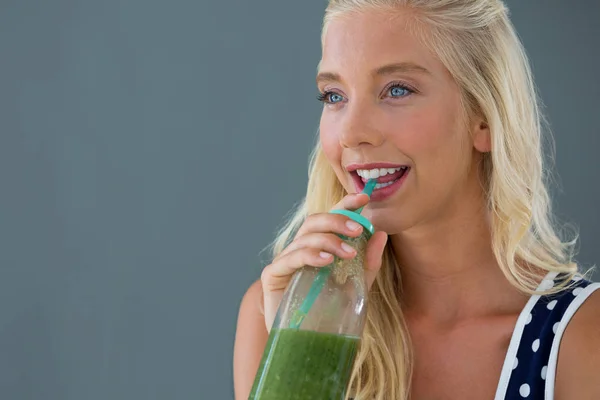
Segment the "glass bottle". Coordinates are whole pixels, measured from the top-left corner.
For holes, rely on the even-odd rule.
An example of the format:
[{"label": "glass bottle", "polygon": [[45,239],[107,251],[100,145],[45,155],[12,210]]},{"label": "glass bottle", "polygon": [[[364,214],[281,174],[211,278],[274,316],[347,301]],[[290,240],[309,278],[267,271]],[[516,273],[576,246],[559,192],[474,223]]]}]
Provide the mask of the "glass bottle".
[{"label": "glass bottle", "polygon": [[360,236],[353,238],[340,235],[343,240],[356,249],[357,253],[353,259],[342,259],[335,256],[331,264],[319,268],[308,266],[301,268],[293,277],[285,292],[277,312],[250,395],[248,400],[344,400],[366,318],[367,291],[364,273],[364,258],[367,243],[374,231],[372,224],[357,212],[346,210],[332,210],[332,212],[344,215],[364,226]]}]

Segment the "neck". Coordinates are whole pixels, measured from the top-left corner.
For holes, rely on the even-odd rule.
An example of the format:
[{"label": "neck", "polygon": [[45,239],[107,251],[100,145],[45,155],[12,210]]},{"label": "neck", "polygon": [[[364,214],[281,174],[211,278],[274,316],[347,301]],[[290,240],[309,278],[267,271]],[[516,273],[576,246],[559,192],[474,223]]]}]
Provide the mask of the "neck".
[{"label": "neck", "polygon": [[391,243],[401,271],[404,309],[408,319],[415,319],[439,325],[451,325],[468,319],[508,313],[520,312],[526,300],[518,291],[509,284],[499,267],[492,249],[489,217],[483,201],[470,202],[466,201],[458,201],[452,207],[452,212],[444,213],[451,216],[437,219],[427,225],[422,225],[392,236]]}]

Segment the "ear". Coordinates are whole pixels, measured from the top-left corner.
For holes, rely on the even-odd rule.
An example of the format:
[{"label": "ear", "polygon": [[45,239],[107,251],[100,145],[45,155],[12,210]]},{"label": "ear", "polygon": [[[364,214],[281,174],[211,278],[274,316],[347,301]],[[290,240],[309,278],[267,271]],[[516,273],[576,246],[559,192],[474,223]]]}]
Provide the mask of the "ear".
[{"label": "ear", "polygon": [[486,153],[491,151],[491,139],[490,130],[488,125],[483,119],[477,118],[472,128],[473,145],[476,150],[482,153]]}]

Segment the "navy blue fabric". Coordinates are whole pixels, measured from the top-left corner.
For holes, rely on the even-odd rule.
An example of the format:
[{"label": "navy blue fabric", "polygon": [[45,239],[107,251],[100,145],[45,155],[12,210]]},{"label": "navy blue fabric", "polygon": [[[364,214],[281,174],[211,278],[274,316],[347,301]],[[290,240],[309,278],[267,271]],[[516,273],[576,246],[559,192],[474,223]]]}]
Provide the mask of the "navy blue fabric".
[{"label": "navy blue fabric", "polygon": [[[511,373],[505,399],[510,400],[524,399],[533,400],[544,400],[546,373],[552,345],[558,324],[566,310],[582,289],[576,289],[586,287],[592,282],[582,279],[575,282],[573,286],[559,293],[540,297],[534,306],[524,328],[517,352],[516,360]],[[559,280],[560,275],[554,279],[555,284]]]}]

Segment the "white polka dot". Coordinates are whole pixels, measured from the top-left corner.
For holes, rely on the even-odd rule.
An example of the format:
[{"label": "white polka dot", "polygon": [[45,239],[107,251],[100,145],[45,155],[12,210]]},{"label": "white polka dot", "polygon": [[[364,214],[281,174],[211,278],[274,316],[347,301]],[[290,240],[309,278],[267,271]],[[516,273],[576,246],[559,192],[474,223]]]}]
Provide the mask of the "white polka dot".
[{"label": "white polka dot", "polygon": [[519,392],[521,396],[521,397],[525,398],[529,396],[530,392],[530,388],[528,384],[524,384],[520,386]]},{"label": "white polka dot", "polygon": [[547,371],[547,366],[544,366],[541,371],[541,377],[544,381],[546,379]]},{"label": "white polka dot", "polygon": [[558,322],[554,324],[552,329],[554,334],[556,334],[557,328],[558,330],[559,322]]},{"label": "white polka dot", "polygon": [[555,307],[557,303],[557,300],[553,300],[547,304],[547,307],[549,310],[553,310]]},{"label": "white polka dot", "polygon": [[539,286],[539,290],[546,290],[551,289],[554,285],[554,281],[550,279],[545,279],[543,280],[542,280]]},{"label": "white polka dot", "polygon": [[525,325],[529,324],[532,320],[532,315],[530,312],[525,323]]},{"label": "white polka dot", "polygon": [[540,339],[536,339],[532,344],[532,350],[536,353],[540,346]]},{"label": "white polka dot", "polygon": [[584,289],[582,287],[578,287],[574,289],[572,293],[575,297],[576,296]]},{"label": "white polka dot", "polygon": [[513,365],[513,370],[517,368],[518,364],[518,360],[515,356],[515,359]]}]

